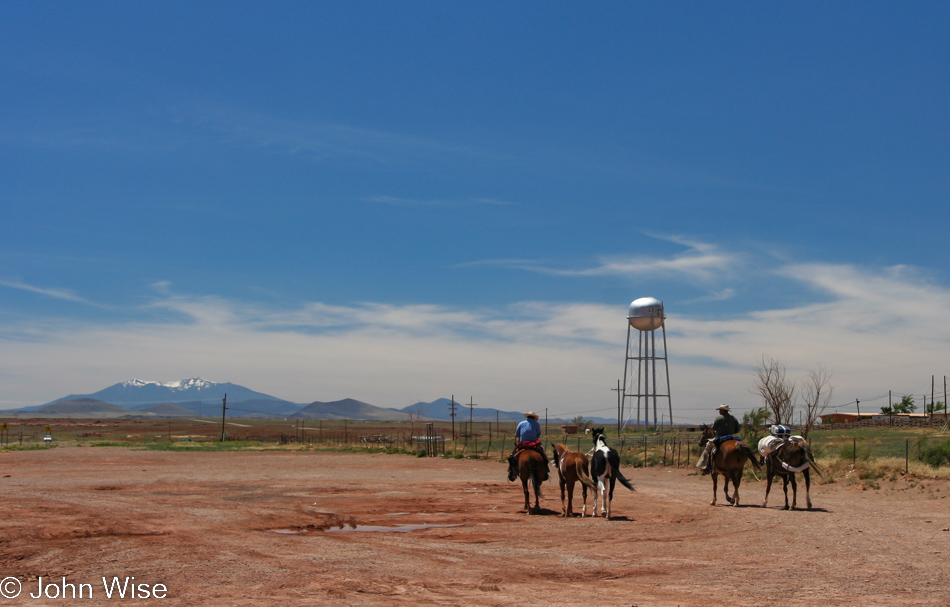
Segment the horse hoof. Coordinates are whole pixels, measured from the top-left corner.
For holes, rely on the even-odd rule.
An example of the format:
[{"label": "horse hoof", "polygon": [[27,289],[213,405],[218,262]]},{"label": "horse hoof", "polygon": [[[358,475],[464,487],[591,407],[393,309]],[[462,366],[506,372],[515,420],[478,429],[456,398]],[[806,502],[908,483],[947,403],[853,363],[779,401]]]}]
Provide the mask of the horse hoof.
[{"label": "horse hoof", "polygon": [[783,510],[790,510],[790,507],[787,505],[783,507]]}]

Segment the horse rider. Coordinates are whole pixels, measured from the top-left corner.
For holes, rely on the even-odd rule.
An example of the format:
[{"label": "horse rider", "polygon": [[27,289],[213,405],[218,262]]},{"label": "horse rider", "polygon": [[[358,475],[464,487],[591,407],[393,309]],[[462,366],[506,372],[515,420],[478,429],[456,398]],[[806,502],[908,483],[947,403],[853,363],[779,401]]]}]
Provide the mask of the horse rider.
[{"label": "horse rider", "polygon": [[702,475],[710,474],[712,466],[712,454],[714,447],[717,447],[723,437],[737,434],[740,430],[741,426],[740,422],[732,415],[728,404],[721,404],[717,409],[719,414],[713,422],[711,428],[716,437],[708,441],[696,467],[702,469]]},{"label": "horse rider", "polygon": [[532,449],[539,452],[543,456],[546,467],[549,461],[541,442],[541,428],[538,421],[539,417],[535,412],[530,411],[524,414],[526,419],[522,421],[516,426],[515,433],[516,446],[508,458],[509,464],[509,479],[513,481],[512,474],[516,476],[517,466],[517,461],[514,455],[521,450]]}]

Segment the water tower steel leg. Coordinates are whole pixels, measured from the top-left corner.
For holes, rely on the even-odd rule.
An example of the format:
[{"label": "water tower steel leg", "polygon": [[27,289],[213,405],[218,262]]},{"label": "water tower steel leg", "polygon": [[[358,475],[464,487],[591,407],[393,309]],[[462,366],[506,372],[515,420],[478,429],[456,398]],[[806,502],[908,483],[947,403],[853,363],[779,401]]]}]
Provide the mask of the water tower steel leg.
[{"label": "water tower steel leg", "polygon": [[642,363],[643,338],[642,333],[638,329],[637,333],[638,337],[637,364],[637,428],[640,424],[642,419],[641,406],[642,382],[642,373],[641,369]]},{"label": "water tower steel leg", "polygon": [[644,431],[648,430],[650,417],[650,404],[649,399],[650,389],[650,374],[649,363],[651,354],[649,338],[645,337],[643,341],[644,345],[644,354],[645,354],[643,362],[644,378],[644,421],[645,419]]},{"label": "water tower steel leg", "polygon": [[671,386],[669,376],[668,353],[666,342],[665,327],[665,323],[662,329],[663,329],[664,362],[666,374],[667,388],[667,396],[670,418],[670,429],[672,432],[673,424],[671,396]]},{"label": "water tower steel leg", "polygon": [[[650,336],[652,347],[652,356],[651,360],[652,364],[653,396],[653,416],[654,426],[657,426],[657,394],[656,371],[655,330],[656,329],[651,327]],[[651,319],[651,326],[655,323],[655,319]]]},{"label": "water tower steel leg", "polygon": [[627,384],[627,377],[630,360],[630,332],[631,328],[628,322],[627,331],[627,340],[626,357],[623,380],[623,391],[621,394],[621,405],[618,414],[618,434],[624,425],[624,407],[626,398]]}]

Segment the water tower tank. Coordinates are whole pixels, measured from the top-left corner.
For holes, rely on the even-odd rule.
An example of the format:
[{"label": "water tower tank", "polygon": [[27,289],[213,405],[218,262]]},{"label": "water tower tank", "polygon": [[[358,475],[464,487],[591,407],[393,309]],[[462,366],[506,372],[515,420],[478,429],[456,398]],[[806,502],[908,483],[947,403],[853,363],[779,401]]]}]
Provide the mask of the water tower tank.
[{"label": "water tower tank", "polygon": [[633,301],[630,305],[627,317],[630,325],[636,329],[642,331],[650,331],[662,327],[665,316],[662,302],[652,297],[643,297]]}]

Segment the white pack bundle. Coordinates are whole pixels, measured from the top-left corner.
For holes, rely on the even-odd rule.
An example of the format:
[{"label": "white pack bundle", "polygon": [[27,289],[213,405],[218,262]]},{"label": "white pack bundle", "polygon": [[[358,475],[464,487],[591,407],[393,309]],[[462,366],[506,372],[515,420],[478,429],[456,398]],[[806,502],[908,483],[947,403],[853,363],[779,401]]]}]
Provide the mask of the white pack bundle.
[{"label": "white pack bundle", "polygon": [[789,426],[781,425],[774,425],[770,426],[770,436],[776,437],[782,439],[788,438],[791,434],[791,429]]},{"label": "white pack bundle", "polygon": [[764,457],[768,455],[777,449],[783,444],[784,439],[773,436],[765,436],[758,442],[758,449],[761,455]]}]

